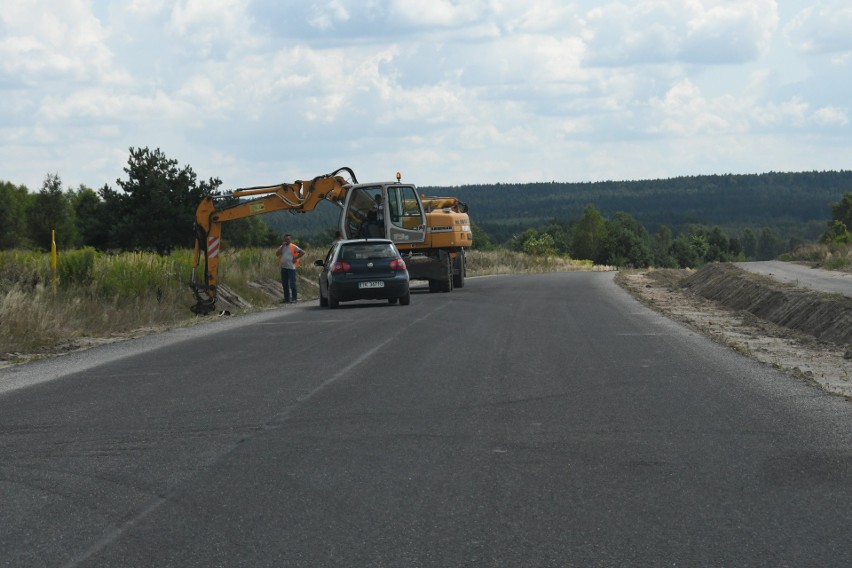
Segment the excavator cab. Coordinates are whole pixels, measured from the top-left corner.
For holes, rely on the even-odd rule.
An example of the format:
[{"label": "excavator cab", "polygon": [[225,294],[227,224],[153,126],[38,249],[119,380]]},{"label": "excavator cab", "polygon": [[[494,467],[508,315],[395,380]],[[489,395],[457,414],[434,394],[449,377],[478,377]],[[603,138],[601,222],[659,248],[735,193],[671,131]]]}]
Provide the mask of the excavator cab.
[{"label": "excavator cab", "polygon": [[407,243],[423,243],[426,237],[426,218],[423,206],[414,186],[391,182],[376,184],[365,184],[350,186],[344,206],[344,213],[341,218],[341,230],[347,239],[366,238],[387,238],[398,244]]}]

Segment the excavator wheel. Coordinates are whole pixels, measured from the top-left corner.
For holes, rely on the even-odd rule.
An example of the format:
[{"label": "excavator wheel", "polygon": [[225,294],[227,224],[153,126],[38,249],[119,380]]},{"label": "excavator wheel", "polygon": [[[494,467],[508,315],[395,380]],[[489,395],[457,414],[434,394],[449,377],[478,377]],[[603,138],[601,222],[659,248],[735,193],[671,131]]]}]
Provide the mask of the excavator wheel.
[{"label": "excavator wheel", "polygon": [[[460,288],[464,287],[466,266],[464,253],[463,251],[459,251],[454,262],[453,274],[452,279],[454,288]],[[454,274],[457,269],[458,274]]]},{"label": "excavator wheel", "polygon": [[446,280],[439,281],[440,289],[438,289],[442,292],[451,292],[453,289],[454,280],[453,273],[453,261],[452,257],[448,254],[446,254],[445,259],[446,276]]},{"label": "excavator wheel", "polygon": [[443,251],[441,251],[440,254],[441,261],[443,265],[441,269],[445,278],[439,279],[428,279],[429,289],[430,293],[439,292],[452,292],[454,280],[453,271],[453,261],[451,256]]}]

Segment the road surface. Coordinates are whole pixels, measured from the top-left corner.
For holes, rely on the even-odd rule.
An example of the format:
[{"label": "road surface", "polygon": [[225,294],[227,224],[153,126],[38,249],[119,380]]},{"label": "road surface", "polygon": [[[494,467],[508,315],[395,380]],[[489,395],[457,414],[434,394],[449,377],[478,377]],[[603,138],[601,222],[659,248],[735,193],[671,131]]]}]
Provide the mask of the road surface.
[{"label": "road surface", "polygon": [[410,306],[346,304],[338,311],[303,305],[227,320],[0,371],[0,567],[239,566],[852,566],[852,405],[716,344],[640,305],[614,284],[612,273],[571,273],[468,279],[466,287],[448,294],[415,293]]},{"label": "road surface", "polygon": [[825,292],[842,294],[848,297],[852,297],[852,273],[825,270],[811,268],[805,265],[790,262],[776,261],[762,261],[760,262],[750,262],[736,263],[737,266],[749,271],[769,276],[781,282]]}]

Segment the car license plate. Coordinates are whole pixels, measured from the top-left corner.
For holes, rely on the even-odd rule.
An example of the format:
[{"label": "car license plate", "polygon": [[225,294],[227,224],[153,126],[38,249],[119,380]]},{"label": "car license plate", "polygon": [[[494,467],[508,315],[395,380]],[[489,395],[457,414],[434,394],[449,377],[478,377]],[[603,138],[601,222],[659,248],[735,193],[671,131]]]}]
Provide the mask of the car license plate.
[{"label": "car license plate", "polygon": [[363,289],[366,288],[383,288],[385,283],[382,281],[369,281],[365,282],[359,282],[359,288]]}]

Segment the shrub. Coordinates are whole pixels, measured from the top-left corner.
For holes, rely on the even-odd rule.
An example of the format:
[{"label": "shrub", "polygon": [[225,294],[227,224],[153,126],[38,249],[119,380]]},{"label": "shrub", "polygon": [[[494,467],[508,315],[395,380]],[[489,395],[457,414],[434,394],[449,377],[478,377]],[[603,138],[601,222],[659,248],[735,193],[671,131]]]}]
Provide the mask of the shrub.
[{"label": "shrub", "polygon": [[97,253],[92,247],[87,247],[82,249],[65,252],[57,256],[57,273],[60,284],[64,286],[69,285],[74,285],[87,286],[92,283],[94,276],[95,261]]}]

